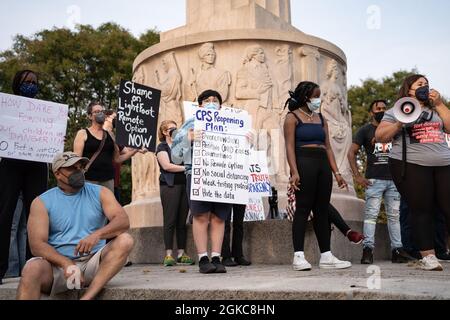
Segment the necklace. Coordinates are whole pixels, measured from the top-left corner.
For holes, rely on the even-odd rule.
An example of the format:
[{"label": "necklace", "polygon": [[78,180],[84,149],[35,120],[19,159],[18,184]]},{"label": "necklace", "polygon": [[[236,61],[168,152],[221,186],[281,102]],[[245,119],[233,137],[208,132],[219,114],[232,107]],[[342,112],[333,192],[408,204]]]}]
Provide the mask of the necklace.
[{"label": "necklace", "polygon": [[313,122],[314,118],[314,114],[313,112],[310,114],[309,114],[301,109],[298,110],[305,115],[306,117],[307,115],[308,120],[311,122]]}]

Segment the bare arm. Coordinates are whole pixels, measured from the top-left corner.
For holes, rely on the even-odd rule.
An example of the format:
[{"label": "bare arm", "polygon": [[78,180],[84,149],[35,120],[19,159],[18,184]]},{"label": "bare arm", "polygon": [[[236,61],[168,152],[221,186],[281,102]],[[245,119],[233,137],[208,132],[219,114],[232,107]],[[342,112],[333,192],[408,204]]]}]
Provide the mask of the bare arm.
[{"label": "bare arm", "polygon": [[378,127],[375,134],[376,141],[382,143],[391,143],[394,138],[401,130],[403,126],[403,124],[399,122],[393,123],[388,122],[386,121],[382,121]]},{"label": "bare arm", "polygon": [[361,147],[357,143],[353,143],[350,150],[349,151],[348,155],[348,159],[350,163],[351,169],[355,178],[356,183],[357,183],[365,187],[365,188],[369,186],[370,184],[371,183],[360,174],[357,163],[357,155]]},{"label": "bare arm", "polygon": [[100,199],[105,216],[108,218],[109,222],[106,226],[96,231],[84,239],[80,241],[75,250],[75,255],[90,254],[95,246],[97,245],[100,240],[111,239],[116,237],[121,234],[126,232],[129,228],[129,219],[125,211],[116,200],[114,194],[109,189],[102,187],[100,195]]},{"label": "bare arm", "polygon": [[295,149],[296,148],[295,143],[295,132],[297,124],[297,120],[296,120],[294,115],[288,114],[285,121],[284,128],[284,133],[286,144],[287,159],[290,167],[291,179],[291,184],[293,184],[294,188],[299,188],[297,187],[300,183],[300,179],[299,170],[300,168],[297,167],[297,163]]},{"label": "bare arm", "polygon": [[122,152],[120,152],[120,150],[117,144],[115,144],[114,149],[114,162],[118,164],[121,164],[125,162],[130,159],[140,151],[137,149],[127,149],[127,148]]},{"label": "bare arm", "polygon": [[169,156],[167,152],[161,151],[163,152],[159,152],[157,156],[158,162],[163,169],[168,172],[173,173],[178,173],[186,171],[184,166],[176,165],[170,162]]},{"label": "bare arm", "polygon": [[77,155],[81,157],[83,155],[86,139],[87,141],[87,135],[86,130],[79,130],[75,138],[74,142],[74,146],[73,150]]},{"label": "bare arm", "polygon": [[443,102],[441,96],[439,92],[435,90],[432,90],[430,94],[430,99],[434,102],[432,103],[436,106],[436,110],[443,121],[444,127],[445,132],[450,133],[450,111],[447,107]]},{"label": "bare arm", "polygon": [[41,257],[43,258],[52,264],[60,267],[66,270],[66,268],[72,265],[75,265],[73,261],[57,252],[52,246],[48,244],[49,218],[47,210],[42,201],[38,198],[36,198],[31,205],[30,213],[28,221],[28,236],[31,250],[34,256]]}]

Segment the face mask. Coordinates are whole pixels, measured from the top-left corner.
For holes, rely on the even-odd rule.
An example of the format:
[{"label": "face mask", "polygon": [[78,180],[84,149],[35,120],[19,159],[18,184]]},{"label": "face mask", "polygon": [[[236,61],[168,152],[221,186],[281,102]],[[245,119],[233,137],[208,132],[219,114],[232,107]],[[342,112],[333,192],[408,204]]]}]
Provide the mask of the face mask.
[{"label": "face mask", "polygon": [[95,115],[95,121],[99,124],[104,124],[106,119],[106,115],[103,113],[99,113]]},{"label": "face mask", "polygon": [[80,189],[84,187],[85,183],[85,176],[84,171],[80,170],[75,172],[68,177],[67,176],[63,175],[67,178],[68,178],[68,185],[74,189]]},{"label": "face mask", "polygon": [[209,103],[207,104],[206,104],[204,108],[210,110],[216,110],[216,111],[220,109],[220,105],[217,103]]},{"label": "face mask", "polygon": [[383,120],[385,113],[386,112],[379,112],[374,114],[374,118],[376,122],[381,123],[382,119]]},{"label": "face mask", "polygon": [[311,102],[308,102],[307,105],[310,110],[310,111],[314,112],[318,112],[321,106],[321,102],[322,103],[320,98],[314,98],[316,99],[311,99]]},{"label": "face mask", "polygon": [[417,99],[421,102],[429,102],[430,90],[429,86],[424,86],[417,89],[416,90],[415,94]]},{"label": "face mask", "polygon": [[20,95],[28,98],[33,98],[37,95],[38,91],[38,85],[33,83],[22,83],[20,87]]}]

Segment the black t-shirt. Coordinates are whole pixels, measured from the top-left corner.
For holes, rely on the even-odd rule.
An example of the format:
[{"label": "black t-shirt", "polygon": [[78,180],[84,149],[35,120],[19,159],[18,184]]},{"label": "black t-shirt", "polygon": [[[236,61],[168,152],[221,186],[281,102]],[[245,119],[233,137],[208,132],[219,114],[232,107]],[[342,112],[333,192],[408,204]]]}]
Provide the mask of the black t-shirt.
[{"label": "black t-shirt", "polygon": [[377,128],[372,124],[368,124],[360,129],[356,134],[353,140],[354,143],[360,146],[363,146],[367,155],[367,164],[366,177],[367,179],[390,180],[392,179],[388,163],[389,159],[389,153],[392,149],[392,143],[384,144],[375,142],[375,132]]},{"label": "black t-shirt", "polygon": [[[172,180],[173,178],[173,185],[182,185],[186,184],[186,177],[184,173],[185,172],[175,173],[171,173],[164,170],[160,164],[160,185],[172,185],[171,182],[166,180]],[[163,142],[157,146],[156,155],[161,152],[167,152],[170,162],[173,164],[171,157],[171,149],[167,142]]]}]

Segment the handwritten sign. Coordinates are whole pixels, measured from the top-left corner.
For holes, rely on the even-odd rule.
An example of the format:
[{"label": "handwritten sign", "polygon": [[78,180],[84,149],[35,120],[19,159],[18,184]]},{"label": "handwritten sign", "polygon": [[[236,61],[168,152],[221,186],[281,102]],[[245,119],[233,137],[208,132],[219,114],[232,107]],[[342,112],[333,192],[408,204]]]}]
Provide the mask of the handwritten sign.
[{"label": "handwritten sign", "polygon": [[192,185],[191,200],[248,205],[249,196],[248,189],[248,169],[250,152],[247,134],[251,129],[251,119],[247,112],[214,111],[214,110],[198,109],[195,115],[195,130],[203,132],[201,141],[194,141],[193,156]]},{"label": "handwritten sign", "polygon": [[254,195],[251,195],[248,202],[244,218],[244,221],[248,222],[253,221],[264,221],[265,219],[265,214],[263,202],[262,198]]},{"label": "handwritten sign", "polygon": [[0,157],[47,163],[51,163],[56,154],[64,151],[64,138],[66,134],[68,114],[68,106],[51,102],[12,95],[0,93]]},{"label": "handwritten sign", "polygon": [[199,104],[195,102],[184,101],[183,103],[184,119],[187,120],[188,120],[194,117],[195,115],[195,113],[199,107]]},{"label": "handwritten sign", "polygon": [[252,151],[249,169],[250,169],[249,180],[249,192],[253,195],[257,195],[263,197],[268,197],[272,196],[272,191],[270,181],[269,169],[268,167],[266,151]]},{"label": "handwritten sign", "polygon": [[129,81],[122,81],[120,86],[119,95],[119,103],[117,115],[117,144],[120,145],[137,149],[144,148],[152,152],[156,152],[156,141],[158,120],[161,91]]}]

